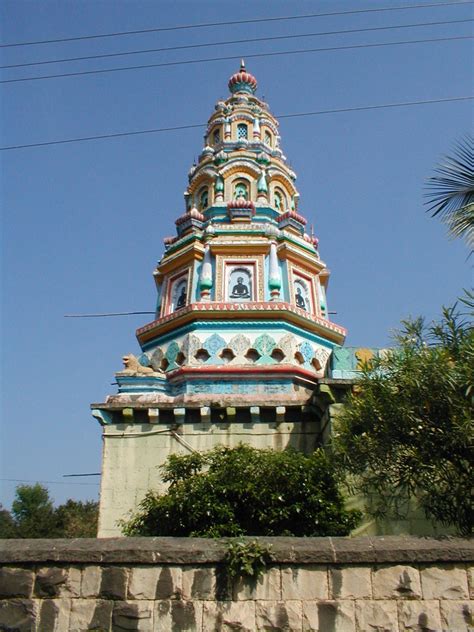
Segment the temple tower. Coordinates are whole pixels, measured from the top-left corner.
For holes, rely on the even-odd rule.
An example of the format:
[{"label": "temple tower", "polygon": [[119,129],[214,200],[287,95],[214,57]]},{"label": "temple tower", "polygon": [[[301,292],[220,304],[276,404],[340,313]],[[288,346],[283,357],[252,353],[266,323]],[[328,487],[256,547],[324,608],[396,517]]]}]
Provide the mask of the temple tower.
[{"label": "temple tower", "polygon": [[321,412],[312,398],[317,383],[325,376],[330,353],[344,342],[345,330],[329,320],[326,296],[329,272],[318,251],[318,240],[306,232],[306,220],[299,208],[299,195],[295,185],[296,175],[288,165],[280,145],[278,123],[265,102],[256,97],[257,81],[243,65],[229,80],[230,96],[224,101],[218,101],[208,123],[201,155],[188,174],[184,211],[176,220],[176,235],[164,239],[164,253],[154,272],[158,296],[155,319],[136,331],[142,354],[124,357],[125,369],[115,374],[119,392],[92,406],[93,414],[103,426],[103,452],[99,536],[119,535],[118,521],[135,508],[148,489],[162,487],[159,468],[170,453],[209,449],[218,444],[235,445],[242,441],[258,447],[285,448],[288,444],[305,451],[313,450],[321,436]]}]

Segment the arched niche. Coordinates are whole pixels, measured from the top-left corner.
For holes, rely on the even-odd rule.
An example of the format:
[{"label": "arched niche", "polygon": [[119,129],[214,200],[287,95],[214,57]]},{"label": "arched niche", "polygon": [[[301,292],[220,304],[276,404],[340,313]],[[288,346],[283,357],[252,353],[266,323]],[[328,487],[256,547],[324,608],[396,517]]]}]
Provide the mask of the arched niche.
[{"label": "arched niche", "polygon": [[311,289],[308,282],[304,279],[300,277],[294,279],[293,288],[294,297],[293,297],[295,305],[299,308],[312,313]]},{"label": "arched niche", "polygon": [[201,212],[207,209],[210,205],[210,190],[209,186],[205,185],[198,190],[198,192],[196,196],[195,205]]},{"label": "arched niche", "polygon": [[250,200],[251,195],[250,184],[248,180],[244,178],[237,178],[233,183],[232,199],[239,199]]},{"label": "arched niche", "polygon": [[274,138],[272,133],[268,128],[264,128],[263,130],[263,134],[262,136],[264,144],[271,148],[274,146]]},{"label": "arched niche", "polygon": [[274,186],[272,192],[271,204],[280,212],[284,212],[289,208],[287,194],[281,186]]},{"label": "arched niche", "polygon": [[222,131],[220,127],[221,126],[217,126],[212,129],[210,134],[209,136],[211,144],[214,146],[220,143],[222,139]]},{"label": "arched niche", "polygon": [[229,266],[227,278],[227,286],[226,291],[227,299],[232,302],[243,302],[252,300],[254,287],[253,270],[252,266],[240,265],[232,265],[234,266]]},{"label": "arched niche", "polygon": [[188,284],[187,277],[181,277],[172,283],[170,291],[170,312],[174,312],[185,307],[187,303],[188,297],[187,298],[188,292],[187,286]]}]

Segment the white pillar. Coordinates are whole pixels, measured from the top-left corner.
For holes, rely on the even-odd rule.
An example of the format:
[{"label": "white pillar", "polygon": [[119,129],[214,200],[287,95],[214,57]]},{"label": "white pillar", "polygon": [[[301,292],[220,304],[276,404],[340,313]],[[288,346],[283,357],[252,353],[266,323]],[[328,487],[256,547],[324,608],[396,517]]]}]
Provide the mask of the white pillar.
[{"label": "white pillar", "polygon": [[213,284],[212,277],[212,266],[210,248],[208,243],[205,247],[205,251],[203,260],[199,282],[201,299],[203,301],[210,301],[210,292]]},{"label": "white pillar", "polygon": [[275,301],[280,298],[281,278],[276,248],[276,244],[273,240],[270,245],[269,266],[269,285],[271,297],[271,301]]}]

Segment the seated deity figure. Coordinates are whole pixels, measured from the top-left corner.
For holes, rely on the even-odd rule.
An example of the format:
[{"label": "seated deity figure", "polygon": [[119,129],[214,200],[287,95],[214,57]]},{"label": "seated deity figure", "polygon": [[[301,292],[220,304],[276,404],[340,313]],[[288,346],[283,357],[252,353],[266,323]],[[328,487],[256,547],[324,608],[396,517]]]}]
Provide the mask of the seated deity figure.
[{"label": "seated deity figure", "polygon": [[186,298],[187,298],[185,285],[181,288],[181,292],[179,296],[177,301],[176,308],[179,309],[185,306],[186,304]]},{"label": "seated deity figure", "polygon": [[302,294],[301,288],[297,285],[295,297],[296,304],[297,306],[306,310],[306,305],[305,300]]},{"label": "seated deity figure", "polygon": [[244,281],[243,277],[238,277],[237,282],[233,287],[231,294],[231,298],[250,298],[250,294],[248,286],[242,281]]}]

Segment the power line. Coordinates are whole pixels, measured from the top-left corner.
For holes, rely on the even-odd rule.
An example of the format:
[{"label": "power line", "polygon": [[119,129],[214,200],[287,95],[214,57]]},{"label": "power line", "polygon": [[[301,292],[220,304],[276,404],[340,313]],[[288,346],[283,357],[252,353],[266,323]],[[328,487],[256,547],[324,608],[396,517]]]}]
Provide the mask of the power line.
[{"label": "power line", "polygon": [[86,314],[67,314],[63,316],[66,318],[90,318],[103,317],[116,316],[139,315],[147,315],[154,314],[157,312],[147,311],[132,311],[128,312],[108,313]]},{"label": "power line", "polygon": [[396,11],[431,8],[443,6],[451,6],[473,4],[474,0],[454,0],[449,2],[442,2],[393,7],[394,6],[365,9],[331,12],[298,15],[282,16],[241,20],[217,22],[179,25],[175,26],[106,33],[73,37],[0,44],[0,48],[57,43],[104,38],[141,34],[203,28],[221,26],[268,22],[295,20],[312,18],[370,13]]},{"label": "power line", "polygon": [[61,475],[64,477],[80,477],[97,476],[101,476],[101,472],[96,472],[98,473],[88,473],[81,474],[79,473]]},{"label": "power line", "polygon": [[[156,133],[206,127],[205,123],[194,124],[134,131],[75,138],[44,142],[0,147],[0,151],[5,151],[64,144],[79,142],[98,140]],[[474,99],[474,95],[453,97],[397,103],[393,103],[354,107],[314,111],[310,112],[276,115],[278,119],[303,117],[338,113],[357,112],[362,111],[403,107],[470,100]]]},{"label": "power line", "polygon": [[56,59],[0,66],[0,69],[7,69],[61,63],[120,57],[123,56],[192,49],[216,46],[231,45],[235,44],[305,38],[310,37],[349,34],[410,28],[466,23],[474,21],[471,17],[467,19],[442,21],[417,23],[401,25],[394,25],[378,27],[372,27],[357,29],[348,29],[333,31],[328,31],[279,36],[252,38],[248,39],[230,40],[215,42],[167,47],[148,49],[144,49],[113,53]]},{"label": "power line", "polygon": [[78,483],[59,481],[42,481],[34,480],[20,479],[4,478],[0,478],[0,481],[8,482],[23,483],[33,483],[48,484],[71,485],[77,485],[96,486],[101,483]]},{"label": "power line", "polygon": [[277,51],[265,53],[259,53],[199,59],[159,63],[115,68],[111,69],[104,69],[66,73],[36,77],[30,77],[14,79],[1,80],[0,84],[7,84],[31,81],[101,74],[151,68],[165,67],[233,60],[240,60],[243,55],[246,59],[288,55],[338,51],[339,50],[349,50],[369,48],[374,48],[403,45],[465,40],[473,39],[474,36],[453,36],[455,37],[438,38],[367,44],[319,48],[313,49],[294,50],[286,51]]}]

